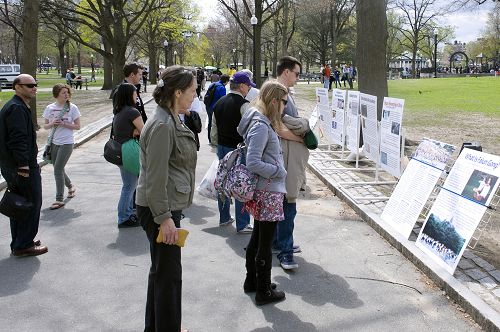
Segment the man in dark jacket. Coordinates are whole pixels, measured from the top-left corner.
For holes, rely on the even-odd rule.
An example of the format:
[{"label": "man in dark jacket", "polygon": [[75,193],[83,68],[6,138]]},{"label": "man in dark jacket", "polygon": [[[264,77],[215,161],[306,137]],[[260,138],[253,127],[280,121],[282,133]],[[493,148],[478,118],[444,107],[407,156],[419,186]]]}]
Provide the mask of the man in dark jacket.
[{"label": "man in dark jacket", "polygon": [[[133,63],[126,64],[123,68],[124,79],[123,83],[129,83],[134,85],[137,89],[136,109],[140,112],[143,121],[145,124],[147,117],[145,110],[144,104],[140,96],[140,90],[141,86],[140,82],[142,81],[143,77],[143,71],[144,67],[138,63],[132,62]],[[109,98],[113,99],[113,104],[115,103],[114,98],[115,93],[119,85],[113,89]]]},{"label": "man in dark jacket", "polygon": [[9,188],[32,202],[34,206],[25,217],[10,218],[12,241],[10,245],[12,254],[19,257],[40,255],[47,252],[48,248],[41,245],[40,241],[33,241],[38,231],[40,212],[42,201],[42,190],[40,170],[37,160],[38,148],[36,142],[36,136],[29,106],[31,99],[35,98],[37,90],[37,83],[31,75],[21,74],[13,82],[13,87],[15,94],[4,106],[0,112],[0,167],[2,175],[5,179]]},{"label": "man in dark jacket", "polygon": [[212,144],[211,139],[211,131],[212,123],[213,109],[217,101],[221,98],[226,95],[226,85],[229,81],[229,75],[223,74],[218,82],[211,83],[207,90],[206,95],[211,94],[212,96],[210,100],[203,100],[208,102],[208,106],[205,102],[206,111],[208,116],[208,129],[207,127],[208,135],[208,139],[210,144]]}]

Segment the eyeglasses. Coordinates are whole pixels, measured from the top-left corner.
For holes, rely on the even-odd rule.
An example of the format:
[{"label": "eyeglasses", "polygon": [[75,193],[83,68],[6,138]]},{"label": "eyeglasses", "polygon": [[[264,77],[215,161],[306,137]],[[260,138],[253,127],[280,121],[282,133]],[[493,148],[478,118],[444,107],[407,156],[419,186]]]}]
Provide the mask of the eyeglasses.
[{"label": "eyeglasses", "polygon": [[300,73],[301,72],[290,71],[292,72],[297,76],[295,77],[299,77]]},{"label": "eyeglasses", "polygon": [[34,83],[31,83],[27,84],[16,84],[18,85],[25,86],[31,89],[38,86],[38,85],[37,83],[33,84]]},{"label": "eyeglasses", "polygon": [[284,106],[286,106],[288,102],[288,100],[286,99],[281,99],[281,101],[282,101]]}]

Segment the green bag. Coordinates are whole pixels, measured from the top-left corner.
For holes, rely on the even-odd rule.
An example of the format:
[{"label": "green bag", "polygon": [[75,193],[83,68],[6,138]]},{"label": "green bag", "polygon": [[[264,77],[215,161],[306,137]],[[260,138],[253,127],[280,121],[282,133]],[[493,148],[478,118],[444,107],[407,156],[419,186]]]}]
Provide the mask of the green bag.
[{"label": "green bag", "polygon": [[138,176],[140,169],[140,158],[139,153],[140,147],[138,139],[130,139],[122,144],[121,149],[122,149],[122,153],[123,167],[128,171]]},{"label": "green bag", "polygon": [[309,130],[304,136],[304,143],[309,150],[313,150],[317,148],[318,146],[318,140],[312,130]]}]

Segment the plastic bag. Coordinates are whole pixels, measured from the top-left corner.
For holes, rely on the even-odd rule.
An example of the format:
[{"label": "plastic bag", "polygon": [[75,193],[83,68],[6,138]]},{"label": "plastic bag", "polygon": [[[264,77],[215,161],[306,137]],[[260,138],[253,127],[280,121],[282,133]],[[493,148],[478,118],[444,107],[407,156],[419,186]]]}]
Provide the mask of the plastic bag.
[{"label": "plastic bag", "polygon": [[215,179],[217,170],[219,164],[219,160],[215,159],[206,173],[203,178],[199,185],[196,189],[200,195],[210,199],[217,200],[217,192],[214,186]]}]

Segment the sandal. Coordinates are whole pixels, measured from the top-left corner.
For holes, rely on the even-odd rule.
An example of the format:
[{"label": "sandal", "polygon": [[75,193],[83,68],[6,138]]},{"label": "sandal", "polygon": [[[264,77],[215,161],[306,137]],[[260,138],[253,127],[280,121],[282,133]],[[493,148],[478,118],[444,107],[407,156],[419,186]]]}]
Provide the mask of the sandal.
[{"label": "sandal", "polygon": [[70,189],[69,187],[68,194],[67,198],[72,198],[76,196],[76,188],[73,184]]},{"label": "sandal", "polygon": [[57,201],[55,202],[50,206],[50,210],[55,210],[60,208],[64,206],[65,204],[66,203],[62,202]]}]

